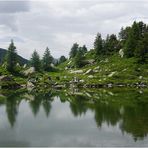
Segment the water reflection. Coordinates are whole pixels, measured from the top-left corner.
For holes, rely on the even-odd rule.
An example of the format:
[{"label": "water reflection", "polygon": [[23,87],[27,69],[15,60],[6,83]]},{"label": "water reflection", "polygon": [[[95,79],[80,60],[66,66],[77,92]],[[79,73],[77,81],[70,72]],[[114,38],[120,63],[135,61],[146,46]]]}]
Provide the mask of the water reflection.
[{"label": "water reflection", "polygon": [[139,140],[143,140],[147,136],[148,132],[148,90],[129,90],[111,89],[107,90],[101,89],[99,90],[65,90],[57,91],[55,90],[43,92],[38,92],[34,91],[28,92],[27,91],[3,92],[0,93],[2,97],[0,101],[1,106],[5,106],[8,120],[12,129],[17,121],[17,116],[19,113],[19,107],[22,101],[27,101],[34,117],[37,117],[40,111],[41,105],[47,118],[50,118],[50,113],[52,110],[52,105],[58,97],[63,105],[64,101],[69,103],[69,108],[71,112],[74,117],[84,117],[89,110],[92,114],[96,123],[96,125],[100,130],[105,122],[109,126],[113,127],[119,124],[120,131],[124,134],[128,134],[132,135],[132,136],[135,141]]}]

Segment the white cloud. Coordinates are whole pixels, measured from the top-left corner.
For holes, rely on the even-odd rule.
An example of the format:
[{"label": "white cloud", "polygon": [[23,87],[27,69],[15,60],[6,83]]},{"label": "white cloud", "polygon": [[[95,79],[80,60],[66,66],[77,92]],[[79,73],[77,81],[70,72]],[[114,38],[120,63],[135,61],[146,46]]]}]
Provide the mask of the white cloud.
[{"label": "white cloud", "polygon": [[[86,44],[89,48],[93,48],[93,43],[95,36],[98,32],[102,33],[103,37],[104,37],[108,34],[120,32],[119,31],[122,26],[130,25],[134,20],[143,20],[146,22],[148,22],[147,14],[148,4],[146,0],[129,0],[131,1],[123,0],[72,0],[50,0],[48,1],[45,0],[41,1],[26,1],[25,5],[24,2],[10,2],[13,3],[11,10],[3,9],[11,7],[9,2],[2,4],[0,0],[0,30],[1,36],[0,41],[1,47],[6,47],[6,43],[5,41],[15,37],[15,42],[18,49],[18,53],[27,58],[29,58],[34,49],[35,49],[42,55],[46,46],[49,46],[52,54],[56,57],[58,57],[63,54],[67,56],[71,47],[74,42],[77,42],[81,45]],[[19,39],[24,40],[21,43]]]}]

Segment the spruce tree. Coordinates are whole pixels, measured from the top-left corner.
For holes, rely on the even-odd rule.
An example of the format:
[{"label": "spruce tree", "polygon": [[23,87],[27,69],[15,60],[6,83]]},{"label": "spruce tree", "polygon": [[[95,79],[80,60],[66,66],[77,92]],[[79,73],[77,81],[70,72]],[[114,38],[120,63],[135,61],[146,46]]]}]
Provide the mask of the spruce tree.
[{"label": "spruce tree", "polygon": [[126,57],[128,57],[129,58],[134,56],[135,48],[136,50],[138,43],[139,38],[140,40],[140,31],[138,23],[134,22],[131,29],[130,29],[128,37],[125,44],[125,50],[124,50]]},{"label": "spruce tree", "polygon": [[137,60],[141,63],[148,63],[148,33],[145,33],[143,36],[143,37],[138,43],[137,47],[135,51],[135,56],[139,59]]},{"label": "spruce tree", "polygon": [[47,47],[43,56],[42,63],[43,69],[46,71],[50,71],[51,69],[51,64],[53,60],[53,57],[51,56],[49,48]]},{"label": "spruce tree", "polygon": [[65,56],[61,56],[59,59],[59,64],[60,64],[66,61],[67,60]]},{"label": "spruce tree", "polygon": [[85,54],[87,52],[87,48],[84,44],[83,47],[81,47],[82,52]]},{"label": "spruce tree", "polygon": [[83,56],[82,50],[78,50],[78,51],[74,59],[74,63],[76,68],[79,68],[83,66],[84,54]]},{"label": "spruce tree", "polygon": [[103,51],[103,41],[101,37],[101,35],[102,34],[98,33],[94,42],[94,47],[96,55],[96,56],[101,55],[102,55]]},{"label": "spruce tree", "polygon": [[112,34],[113,35],[107,35],[107,38],[106,39],[104,48],[106,49],[104,49],[105,51],[104,50],[105,54],[109,55],[113,54],[113,53],[118,51],[119,49],[119,41],[117,39],[116,35]]},{"label": "spruce tree", "polygon": [[70,58],[74,58],[76,55],[78,51],[79,45],[76,43],[74,43],[69,54],[70,56]]},{"label": "spruce tree", "polygon": [[5,57],[6,61],[6,67],[8,71],[12,73],[15,72],[16,68],[15,70],[17,62],[17,55],[16,48],[12,39],[11,42],[8,48],[7,54],[6,55],[6,59]]},{"label": "spruce tree", "polygon": [[39,72],[40,70],[41,72],[41,64],[40,57],[36,50],[35,50],[32,55],[30,62],[31,66],[32,66],[36,69],[34,70]]}]

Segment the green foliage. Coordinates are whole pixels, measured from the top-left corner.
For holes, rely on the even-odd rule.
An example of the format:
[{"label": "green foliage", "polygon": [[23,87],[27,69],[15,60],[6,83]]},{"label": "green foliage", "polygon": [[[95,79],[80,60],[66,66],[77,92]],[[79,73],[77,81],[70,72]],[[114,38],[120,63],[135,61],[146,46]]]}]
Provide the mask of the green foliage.
[{"label": "green foliage", "polygon": [[104,54],[103,53],[103,41],[100,33],[98,33],[94,42],[94,47],[96,54],[96,56]]},{"label": "green foliage", "polygon": [[128,37],[127,37],[125,42],[124,47],[125,56],[128,58],[136,56],[139,60],[137,61],[142,61],[142,62],[146,61],[147,55],[147,48],[148,44],[147,39],[147,35],[146,35],[148,32],[148,26],[142,22],[134,22],[131,28],[128,32]]},{"label": "green foliage", "polygon": [[48,71],[52,70],[51,69],[51,64],[53,60],[53,57],[51,56],[49,48],[47,47],[44,54],[42,61],[43,70]]},{"label": "green foliage", "polygon": [[79,51],[80,49],[83,54],[87,53],[87,51],[88,51],[86,46],[84,45],[81,47],[79,47]]},{"label": "green foliage", "polygon": [[83,51],[81,50],[79,50],[76,55],[74,59],[74,61],[75,67],[79,68],[83,66],[83,62],[84,58]]},{"label": "green foliage", "polygon": [[111,55],[116,52],[120,49],[119,41],[117,39],[116,35],[112,34],[113,35],[107,35],[107,37],[104,44],[104,50],[106,55]]},{"label": "green foliage", "polygon": [[145,33],[143,38],[139,41],[137,47],[135,51],[135,55],[138,59],[139,62],[144,63],[148,63],[148,33]]},{"label": "green foliage", "polygon": [[76,55],[78,51],[79,45],[76,43],[74,43],[69,54],[70,56],[70,58],[74,58]]},{"label": "green foliage", "polygon": [[6,62],[6,68],[9,72],[14,73],[16,70],[17,59],[17,55],[16,48],[13,42],[13,40],[11,40],[11,42],[8,48],[8,49],[5,60]]},{"label": "green foliage", "polygon": [[125,50],[124,50],[126,57],[129,57],[127,58],[132,57],[134,56],[135,49],[137,48],[137,42],[139,39],[139,35],[140,37],[139,32],[140,31],[137,23],[135,22],[134,22],[131,29],[129,33],[129,35],[126,41],[125,46]]},{"label": "green foliage", "polygon": [[120,49],[120,45],[118,40],[117,39],[116,35],[112,34],[113,35],[107,35],[106,40],[103,40],[100,33],[98,33],[94,43],[94,47],[96,55],[96,57],[100,57],[98,58],[102,57],[100,56],[111,55],[116,52]]},{"label": "green foliage", "polygon": [[59,59],[58,65],[59,64],[63,63],[67,60],[65,56],[61,56]]},{"label": "green foliage", "polygon": [[39,72],[41,69],[41,62],[40,57],[36,50],[33,52],[31,59],[30,60],[31,67],[32,65],[35,69],[35,70]]}]

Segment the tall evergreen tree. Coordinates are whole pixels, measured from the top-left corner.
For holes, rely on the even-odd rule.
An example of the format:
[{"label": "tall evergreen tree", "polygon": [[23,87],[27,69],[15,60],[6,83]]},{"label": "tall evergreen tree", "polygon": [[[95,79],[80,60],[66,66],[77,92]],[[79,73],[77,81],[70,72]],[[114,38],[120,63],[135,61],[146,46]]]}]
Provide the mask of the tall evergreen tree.
[{"label": "tall evergreen tree", "polygon": [[87,48],[84,44],[81,48],[82,52],[85,54],[87,52]]},{"label": "tall evergreen tree", "polygon": [[59,64],[60,64],[66,61],[67,60],[65,56],[61,56],[59,59]]},{"label": "tall evergreen tree", "polygon": [[126,57],[133,57],[134,55],[135,50],[137,47],[138,41],[140,38],[140,31],[138,23],[134,22],[131,29],[130,30],[129,35],[126,41],[125,46],[125,50],[124,50]]},{"label": "tall evergreen tree", "polygon": [[135,55],[138,59],[139,62],[144,63],[148,63],[148,33],[145,33],[143,36],[143,37],[138,43],[137,47],[135,51]]},{"label": "tall evergreen tree", "polygon": [[113,35],[107,35],[107,37],[105,41],[104,50],[105,54],[111,55],[112,54],[115,52],[117,52],[119,49],[119,43],[117,39],[116,35],[112,34]]},{"label": "tall evergreen tree", "polygon": [[79,45],[76,43],[74,43],[69,54],[70,56],[70,58],[74,58],[76,55],[78,51]]},{"label": "tall evergreen tree", "polygon": [[84,54],[83,56],[82,50],[78,50],[78,51],[74,59],[74,63],[76,68],[79,68],[83,66]]},{"label": "tall evergreen tree", "polygon": [[120,43],[119,41],[121,48],[124,48],[127,38],[128,38],[131,27],[126,27],[124,30],[123,26],[120,31],[118,37],[119,35],[119,37]]},{"label": "tall evergreen tree", "polygon": [[100,33],[98,33],[94,42],[94,47],[96,55],[96,56],[104,54],[103,53],[103,41]]},{"label": "tall evergreen tree", "polygon": [[131,28],[132,27],[126,27],[125,29],[122,27],[119,33],[119,39],[122,40],[126,40],[128,38],[129,32]]},{"label": "tall evergreen tree", "polygon": [[8,48],[7,54],[6,55],[6,59],[5,57],[6,61],[6,67],[9,72],[15,72],[15,68],[17,63],[17,55],[16,48],[12,39],[11,42]]},{"label": "tall evergreen tree", "polygon": [[36,71],[40,71],[41,69],[41,62],[40,57],[36,50],[33,52],[30,62],[32,67],[33,66],[34,67]]},{"label": "tall evergreen tree", "polygon": [[140,37],[144,37],[145,33],[148,33],[148,29],[146,24],[141,21],[141,22],[138,23],[139,31],[139,35]]},{"label": "tall evergreen tree", "polygon": [[53,57],[51,56],[49,48],[47,47],[44,54],[42,61],[42,65],[44,70],[47,71],[49,71],[51,68],[51,64],[53,60]]}]

